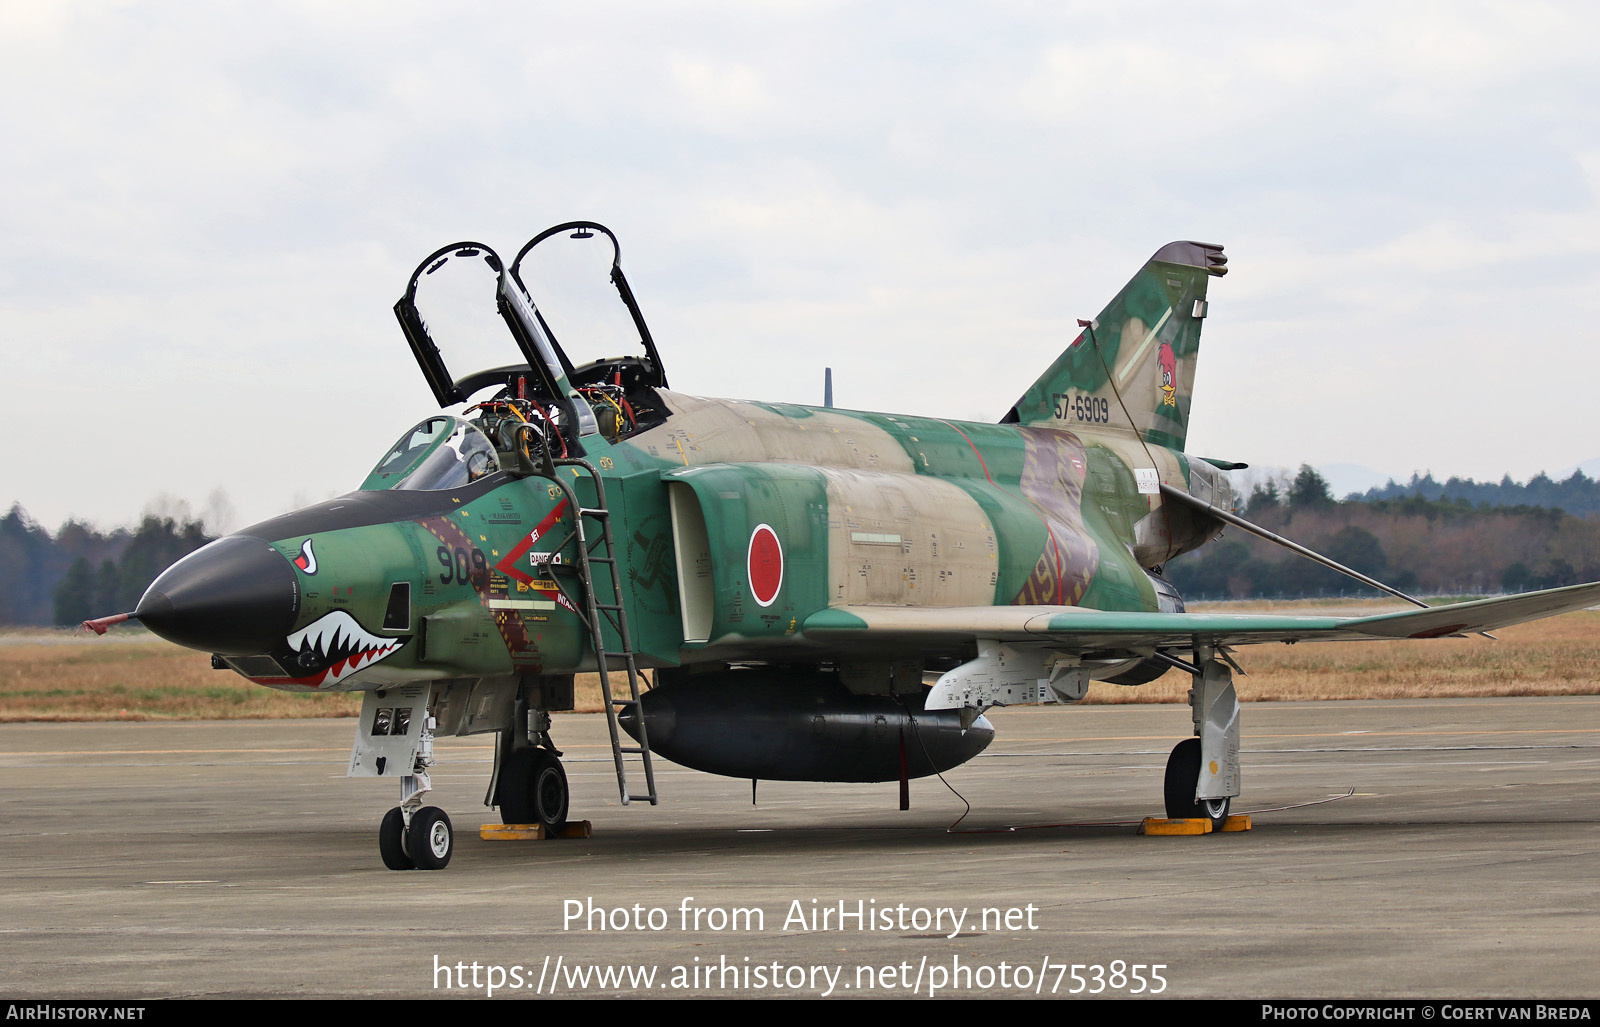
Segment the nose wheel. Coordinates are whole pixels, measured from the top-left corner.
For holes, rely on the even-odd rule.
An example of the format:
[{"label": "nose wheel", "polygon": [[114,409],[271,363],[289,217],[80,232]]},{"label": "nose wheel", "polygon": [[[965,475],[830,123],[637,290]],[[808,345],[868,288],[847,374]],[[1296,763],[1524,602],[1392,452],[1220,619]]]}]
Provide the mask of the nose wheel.
[{"label": "nose wheel", "polygon": [[453,828],[447,815],[441,808],[429,806],[421,808],[412,813],[408,826],[402,807],[393,807],[384,817],[379,830],[379,848],[384,865],[391,870],[438,870],[447,866],[453,853]]},{"label": "nose wheel", "polygon": [[402,810],[398,807],[394,807],[386,813],[380,826],[379,837],[379,847],[382,860],[387,869],[398,871],[415,869],[415,864],[407,853],[405,845],[406,826]]},{"label": "nose wheel", "polygon": [[419,870],[442,870],[449,863],[453,849],[453,830],[449,819],[443,810],[436,807],[424,807],[413,814],[406,835],[406,849]]}]

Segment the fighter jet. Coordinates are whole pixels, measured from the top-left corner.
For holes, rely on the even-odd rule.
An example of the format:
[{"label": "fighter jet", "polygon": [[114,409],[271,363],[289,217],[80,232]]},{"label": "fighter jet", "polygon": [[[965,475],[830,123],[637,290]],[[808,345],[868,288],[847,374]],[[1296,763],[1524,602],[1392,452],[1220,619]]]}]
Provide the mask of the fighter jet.
[{"label": "fighter jet", "polygon": [[[755,780],[904,781],[955,767],[980,753],[994,736],[984,711],[999,705],[1074,703],[1096,678],[1136,687],[1173,668],[1192,676],[1190,731],[1173,749],[1163,782],[1167,815],[1223,822],[1242,786],[1233,649],[1253,643],[1456,636],[1600,603],[1600,583],[1361,618],[1189,613],[1162,568],[1232,526],[1270,536],[1236,515],[1227,470],[1241,465],[1184,452],[1208,283],[1228,270],[1221,246],[1186,241],[1163,245],[996,424],[701,397],[673,391],[608,229],[574,221],[539,233],[507,264],[488,245],[463,241],[437,250],[417,267],[394,311],[439,409],[402,433],[353,493],[244,528],[180,560],[157,578],[133,611],[89,626],[133,617],[162,638],[213,654],[213,664],[268,687],[300,691],[359,690],[364,696],[347,773],[396,779],[400,799],[379,828],[379,854],[390,869],[442,869],[454,850],[449,815],[428,804],[436,736],[494,733],[497,752],[485,799],[506,821],[559,833],[569,818],[568,789],[550,714],[574,708],[574,674],[600,674],[621,804],[657,803],[653,756],[708,772]],[[452,336],[450,304],[423,299],[447,278],[488,316],[472,330]]]}]

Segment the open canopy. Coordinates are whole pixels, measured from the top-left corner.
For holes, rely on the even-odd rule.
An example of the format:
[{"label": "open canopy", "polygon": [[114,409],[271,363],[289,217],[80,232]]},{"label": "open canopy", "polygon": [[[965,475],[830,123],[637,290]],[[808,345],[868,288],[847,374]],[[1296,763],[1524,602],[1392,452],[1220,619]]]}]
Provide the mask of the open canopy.
[{"label": "open canopy", "polygon": [[[442,407],[466,402],[476,393],[495,386],[544,403],[561,404],[579,399],[580,390],[596,388],[631,389],[665,387],[666,380],[655,346],[620,265],[620,249],[612,232],[594,222],[563,223],[541,233],[524,245],[508,268],[492,248],[477,242],[457,242],[433,252],[416,269],[394,310],[425,378]],[[587,402],[578,402],[576,419],[592,421]]]}]

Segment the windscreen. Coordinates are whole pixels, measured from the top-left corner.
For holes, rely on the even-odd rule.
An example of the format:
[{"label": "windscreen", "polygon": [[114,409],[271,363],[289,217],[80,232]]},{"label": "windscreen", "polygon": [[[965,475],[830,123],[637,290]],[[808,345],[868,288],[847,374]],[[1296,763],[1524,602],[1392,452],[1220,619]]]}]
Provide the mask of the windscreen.
[{"label": "windscreen", "polygon": [[475,425],[455,417],[439,416],[425,420],[404,434],[372,471],[362,489],[383,489],[433,491],[460,487],[499,470],[498,458],[490,441]]}]

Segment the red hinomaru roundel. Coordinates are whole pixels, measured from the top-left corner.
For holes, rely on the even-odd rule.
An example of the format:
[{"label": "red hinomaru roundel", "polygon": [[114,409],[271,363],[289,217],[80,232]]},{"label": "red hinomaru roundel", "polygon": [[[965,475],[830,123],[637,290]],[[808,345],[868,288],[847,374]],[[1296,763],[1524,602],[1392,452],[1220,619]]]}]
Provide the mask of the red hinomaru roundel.
[{"label": "red hinomaru roundel", "polygon": [[747,558],[747,568],[753,597],[759,606],[767,607],[773,604],[781,588],[783,577],[783,552],[776,533],[768,524],[757,524],[751,536]]}]

